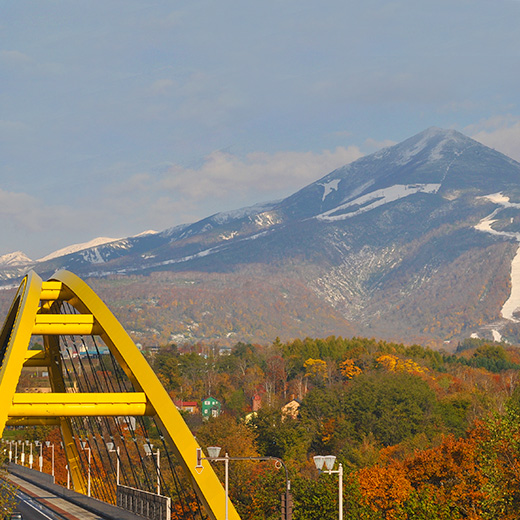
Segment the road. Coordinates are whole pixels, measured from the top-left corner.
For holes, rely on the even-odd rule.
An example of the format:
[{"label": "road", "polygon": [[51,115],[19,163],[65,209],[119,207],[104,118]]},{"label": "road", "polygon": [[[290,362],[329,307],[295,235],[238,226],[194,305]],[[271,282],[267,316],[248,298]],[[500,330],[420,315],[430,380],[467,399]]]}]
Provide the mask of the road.
[{"label": "road", "polygon": [[18,502],[15,511],[22,513],[23,517],[23,520],[63,520],[63,517],[45,508],[35,500],[29,496],[19,491],[17,492]]}]

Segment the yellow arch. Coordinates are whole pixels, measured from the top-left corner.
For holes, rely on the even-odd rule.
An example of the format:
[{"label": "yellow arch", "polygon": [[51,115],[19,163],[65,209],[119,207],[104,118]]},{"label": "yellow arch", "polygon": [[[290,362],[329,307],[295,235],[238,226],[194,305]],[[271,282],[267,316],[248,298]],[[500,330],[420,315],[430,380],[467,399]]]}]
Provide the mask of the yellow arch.
[{"label": "yellow arch", "polygon": [[[154,415],[164,436],[187,475],[191,477],[194,487],[210,518],[214,520],[225,519],[225,492],[210,464],[202,460],[203,471],[196,470],[198,444],[164,388],[130,337],[108,308],[89,286],[73,273],[64,270],[57,273],[46,283],[34,272],[29,273],[22,282],[16,294],[0,334],[0,432],[8,424],[40,423],[59,421],[75,490],[85,492],[85,484],[79,468],[79,458],[72,436],[69,417],[89,415]],[[136,391],[131,393],[71,394],[66,393],[59,353],[59,338],[60,334],[73,335],[99,335],[131,381]],[[48,366],[52,394],[15,393],[23,366]],[[28,351],[31,335],[43,335],[44,352]],[[74,315],[56,314],[62,302],[67,302],[80,313]],[[239,520],[239,515],[228,499],[228,516],[230,520]]]}]

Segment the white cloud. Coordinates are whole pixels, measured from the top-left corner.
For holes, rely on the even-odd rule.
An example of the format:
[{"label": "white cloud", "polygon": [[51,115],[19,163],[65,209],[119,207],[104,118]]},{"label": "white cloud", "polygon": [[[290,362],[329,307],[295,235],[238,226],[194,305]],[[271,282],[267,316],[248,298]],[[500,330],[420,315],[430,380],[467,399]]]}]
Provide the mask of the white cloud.
[{"label": "white cloud", "polygon": [[20,65],[26,65],[31,63],[32,59],[27,55],[19,51],[15,50],[0,50],[0,63],[17,66]]},{"label": "white cloud", "polygon": [[357,146],[351,146],[347,148],[339,147],[332,151],[326,150],[320,153],[306,152],[280,152],[273,154],[261,152],[250,153],[243,159],[227,152],[216,151],[208,155],[199,169],[182,168],[176,165],[170,169],[160,183],[160,188],[172,193],[179,193],[192,199],[199,200],[208,197],[215,197],[223,199],[245,195],[249,197],[256,195],[261,199],[266,196],[276,196],[283,192],[300,188],[339,167],[358,159],[362,154]]},{"label": "white cloud", "polygon": [[518,145],[520,142],[520,117],[509,115],[497,116],[481,121],[477,124],[466,127],[464,131],[474,139],[485,145],[495,149],[520,162],[520,149]]},{"label": "white cloud", "polygon": [[397,142],[392,140],[387,139],[382,141],[378,141],[371,138],[369,138],[365,140],[364,145],[369,150],[374,152],[380,149],[392,146],[396,144],[397,144]]},{"label": "white cloud", "polygon": [[47,206],[37,198],[25,193],[11,192],[0,189],[0,220],[3,222],[8,222],[10,226],[4,226],[2,234],[15,234],[20,232],[26,234],[46,232],[53,226],[60,227],[59,221],[70,222],[70,214],[64,207],[56,206]]},{"label": "white cloud", "polygon": [[[122,182],[113,183],[104,190],[104,200],[99,204],[101,208],[110,208],[112,217],[103,209],[104,219],[119,220],[118,228],[112,227],[112,234],[134,234],[144,229],[152,228],[161,230],[178,224],[195,221],[217,212],[231,210],[270,200],[274,200],[287,196],[308,184],[317,180],[337,168],[358,159],[362,154],[356,145],[347,148],[339,147],[334,150],[325,150],[319,153],[286,151],[272,154],[261,152],[253,152],[242,158],[225,151],[215,151],[206,156],[200,166],[188,168],[177,165],[170,166],[166,171],[136,174]],[[100,221],[99,209],[95,220]]]},{"label": "white cloud", "polygon": [[177,85],[177,83],[170,79],[165,78],[156,80],[151,86],[150,89],[151,94],[156,95],[165,95],[170,93]]}]

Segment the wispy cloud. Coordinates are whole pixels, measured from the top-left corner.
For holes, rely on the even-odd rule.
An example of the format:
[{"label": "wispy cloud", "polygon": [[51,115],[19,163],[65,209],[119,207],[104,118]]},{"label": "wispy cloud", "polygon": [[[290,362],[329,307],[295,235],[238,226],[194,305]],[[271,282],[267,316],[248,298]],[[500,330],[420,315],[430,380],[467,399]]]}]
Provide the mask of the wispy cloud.
[{"label": "wispy cloud", "polygon": [[24,66],[31,63],[32,59],[26,54],[16,50],[0,50],[0,63],[7,65],[15,66],[24,65]]},{"label": "wispy cloud", "polygon": [[364,145],[368,150],[372,152],[384,148],[397,144],[397,142],[389,139],[378,141],[374,139],[370,138],[369,138],[365,140]]},{"label": "wispy cloud", "polygon": [[474,139],[485,145],[495,149],[520,162],[520,150],[519,146],[520,140],[520,117],[508,114],[493,117],[483,120],[476,124],[468,126],[463,130]]},{"label": "wispy cloud", "polygon": [[161,229],[203,218],[216,212],[239,208],[253,203],[274,200],[287,196],[333,170],[361,157],[362,153],[357,146],[323,151],[319,153],[287,151],[272,154],[257,152],[241,157],[226,151],[215,151],[206,156],[198,167],[183,167],[176,164],[161,172],[148,172],[134,175],[122,182],[113,183],[105,189],[106,204],[110,203],[114,218],[133,225],[132,233],[149,228]]},{"label": "wispy cloud", "polygon": [[70,212],[65,206],[47,205],[37,198],[25,193],[13,192],[0,189],[0,220],[3,222],[9,222],[9,226],[7,226],[3,229],[2,234],[9,233],[20,233],[27,235],[48,231],[55,223],[61,221],[66,222],[70,222]]},{"label": "wispy cloud", "polygon": [[277,194],[300,187],[316,180],[336,168],[359,158],[362,154],[357,146],[339,147],[333,151],[325,150],[320,153],[284,151],[273,154],[258,152],[250,153],[244,159],[227,152],[216,151],[208,155],[202,165],[196,169],[173,166],[159,183],[160,189],[172,193],[178,193],[199,200],[208,197],[226,198],[257,193],[259,197]]}]

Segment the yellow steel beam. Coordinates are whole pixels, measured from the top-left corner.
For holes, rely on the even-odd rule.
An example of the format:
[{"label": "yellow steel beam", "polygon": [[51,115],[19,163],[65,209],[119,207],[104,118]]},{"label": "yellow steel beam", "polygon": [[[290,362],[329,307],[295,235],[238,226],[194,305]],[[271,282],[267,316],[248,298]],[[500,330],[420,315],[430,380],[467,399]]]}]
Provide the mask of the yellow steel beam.
[{"label": "yellow steel beam", "polygon": [[11,306],[0,335],[0,432],[3,432],[13,396],[16,390],[31,337],[34,321],[39,305],[42,280],[36,273],[30,272],[23,280]]},{"label": "yellow steel beam", "polygon": [[88,486],[87,479],[83,473],[82,470],[79,451],[74,439],[70,418],[66,417],[60,418],[62,439],[66,458],[72,480],[74,490],[79,493],[87,494]]},{"label": "yellow steel beam", "polygon": [[9,411],[9,418],[20,417],[70,417],[93,416],[132,416],[155,415],[155,411],[148,401],[145,394],[140,392],[132,393],[14,393],[12,405]]},{"label": "yellow steel beam", "polygon": [[[156,412],[158,421],[165,438],[173,449],[180,464],[193,481],[195,489],[211,520],[223,520],[226,516],[226,497],[222,485],[208,461],[202,461],[203,470],[196,469],[196,451],[199,445],[157,377],[124,329],[107,307],[89,286],[74,274],[67,271],[59,271],[53,276],[53,280],[63,283],[75,296],[68,302],[82,313],[92,313],[103,330],[101,337],[113,355],[130,378],[138,391],[143,391]],[[239,515],[228,498],[228,520],[240,520]]]},{"label": "yellow steel beam", "polygon": [[6,423],[7,426],[60,426],[60,419],[52,417],[18,417],[8,419]]},{"label": "yellow steel beam", "polygon": [[93,315],[89,314],[39,314],[35,316],[35,321],[32,333],[34,335],[100,335],[102,331],[98,325]]},{"label": "yellow steel beam", "polygon": [[58,300],[67,301],[73,297],[72,293],[60,282],[54,281],[47,281],[42,283],[42,288],[40,298],[43,301],[54,301]]},{"label": "yellow steel beam", "polygon": [[24,367],[48,367],[51,361],[49,355],[43,350],[28,350],[25,355]]},{"label": "yellow steel beam", "polygon": [[[87,482],[81,471],[80,456],[76,445],[73,439],[73,431],[70,417],[60,417],[60,427],[67,463],[70,473],[74,490],[81,493],[87,494]],[[43,337],[45,351],[49,353],[51,360],[49,367],[49,377],[52,391],[56,393],[65,393],[66,389],[63,372],[63,366],[60,354],[59,336],[51,335],[47,335]],[[52,313],[59,313],[60,303],[56,301],[52,302],[46,302],[44,311]]]}]

